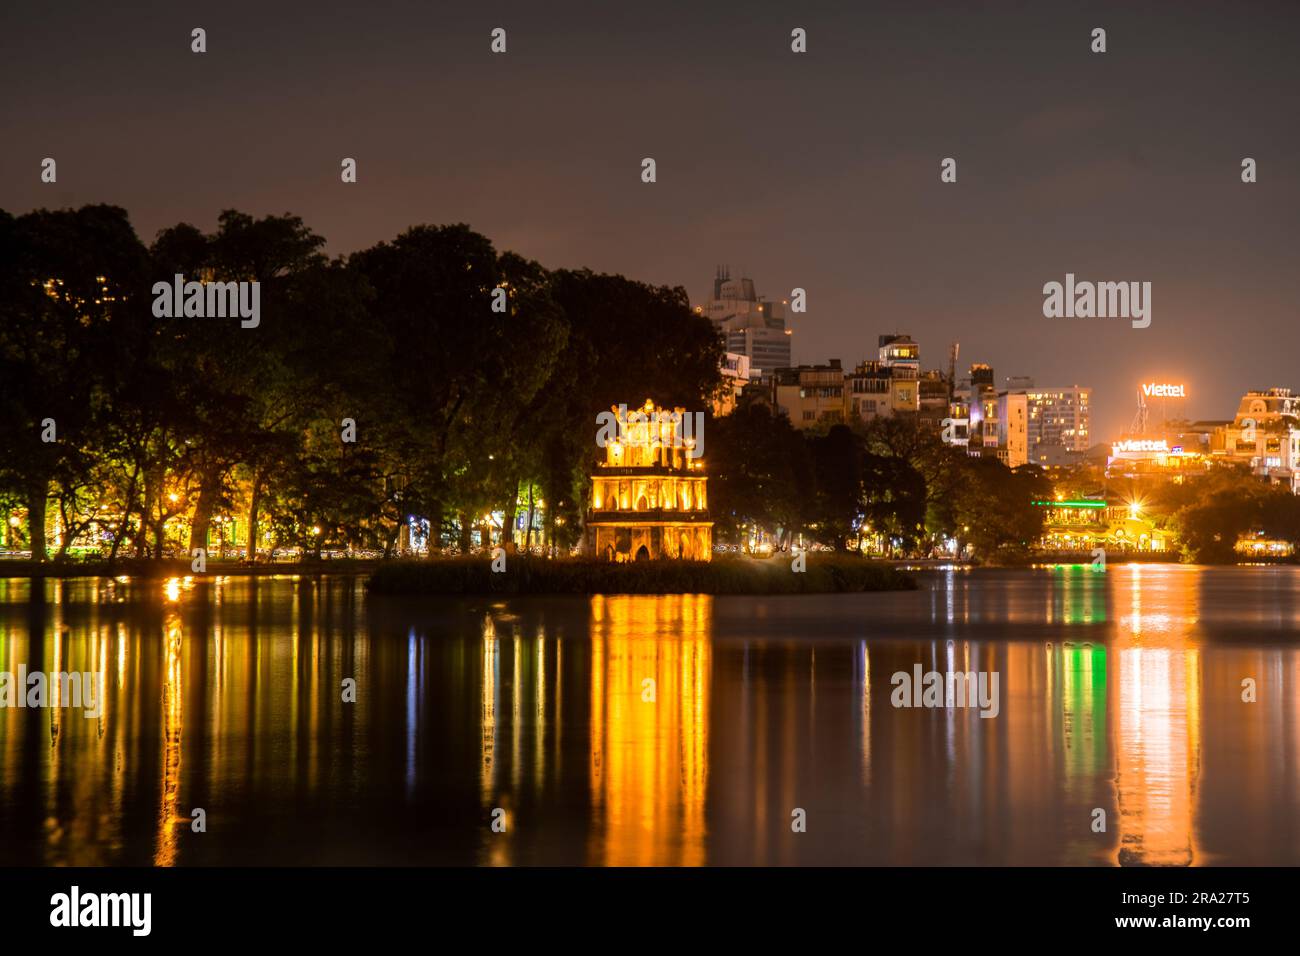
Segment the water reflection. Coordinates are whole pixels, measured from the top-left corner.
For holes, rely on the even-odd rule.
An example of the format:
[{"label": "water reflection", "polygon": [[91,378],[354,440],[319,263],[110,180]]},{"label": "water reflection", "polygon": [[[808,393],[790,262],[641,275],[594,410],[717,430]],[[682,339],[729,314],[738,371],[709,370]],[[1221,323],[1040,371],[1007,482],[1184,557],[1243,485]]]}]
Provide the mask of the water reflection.
[{"label": "water reflection", "polygon": [[709,636],[711,597],[702,595],[646,596],[619,595],[591,598],[591,631],[590,787],[592,808],[589,862],[612,865],[697,865],[706,862],[705,801],[708,778],[710,653]]},{"label": "water reflection", "polygon": [[[671,865],[726,864],[1293,864],[1300,861],[1300,661],[1292,638],[1300,619],[1300,572],[1287,568],[1229,569],[1117,566],[930,574],[917,593],[806,598],[612,597],[511,600],[369,601],[354,578],[83,579],[32,587],[24,580],[0,580],[0,672],[102,672],[104,700],[90,718],[52,681],[50,708],[0,707],[0,862],[13,864],[424,863]],[[1001,691],[997,718],[967,707],[897,708],[891,705],[892,674],[922,669],[998,673]],[[1255,680],[1257,701],[1242,701],[1243,679]],[[193,830],[197,808],[206,813],[207,832]]]},{"label": "water reflection", "polygon": [[[1118,604],[1125,609],[1115,640],[1119,689],[1117,701],[1118,752],[1117,785],[1121,841],[1118,856],[1120,864],[1189,865],[1198,857],[1193,820],[1200,761],[1200,651],[1193,632],[1198,613],[1197,576],[1186,569],[1162,569],[1153,576],[1150,568],[1135,565],[1120,579],[1115,591]],[[1144,586],[1144,579],[1155,576],[1157,586]]]}]

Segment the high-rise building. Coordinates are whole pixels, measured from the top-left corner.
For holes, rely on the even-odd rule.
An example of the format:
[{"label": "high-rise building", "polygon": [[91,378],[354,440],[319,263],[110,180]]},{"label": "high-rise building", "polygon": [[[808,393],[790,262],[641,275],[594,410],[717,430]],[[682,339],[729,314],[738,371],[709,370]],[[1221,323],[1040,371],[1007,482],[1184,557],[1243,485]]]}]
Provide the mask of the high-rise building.
[{"label": "high-rise building", "polygon": [[1008,389],[1008,394],[1024,394],[1027,401],[1028,421],[1027,425],[1029,462],[1037,464],[1054,464],[1062,461],[1064,453],[1081,454],[1092,445],[1090,429],[1090,388],[1077,386],[1054,388],[1032,387]]},{"label": "high-rise building", "polygon": [[770,378],[774,369],[791,367],[791,332],[785,325],[785,303],[772,301],[757,295],[752,278],[732,279],[727,267],[719,267],[713,283],[712,298],[702,305],[696,306],[696,312],[709,318],[723,338],[725,351],[749,357],[751,378]]},{"label": "high-rise building", "polygon": [[1013,468],[1029,463],[1028,446],[1028,397],[1023,393],[1003,392],[998,395],[997,406],[997,422],[998,444],[1000,451],[1005,451],[1005,464]]}]

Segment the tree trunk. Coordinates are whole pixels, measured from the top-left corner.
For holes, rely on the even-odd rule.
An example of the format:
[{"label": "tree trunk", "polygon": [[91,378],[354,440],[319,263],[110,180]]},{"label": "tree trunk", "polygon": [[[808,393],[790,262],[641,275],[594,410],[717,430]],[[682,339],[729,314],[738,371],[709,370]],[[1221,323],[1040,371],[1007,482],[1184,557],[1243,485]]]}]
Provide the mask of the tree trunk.
[{"label": "tree trunk", "polygon": [[64,560],[75,535],[73,528],[73,523],[69,519],[66,501],[60,496],[58,514],[60,536],[59,547],[55,557],[56,563]]},{"label": "tree trunk", "polygon": [[501,536],[501,546],[509,553],[515,553],[514,542],[514,527],[517,510],[518,496],[517,482],[511,482],[511,491],[503,510],[503,520]]},{"label": "tree trunk", "polygon": [[134,466],[132,471],[127,490],[123,503],[123,513],[115,530],[108,563],[112,565],[116,560],[121,543],[130,525],[130,519],[133,509],[139,473],[138,466]]},{"label": "tree trunk", "polygon": [[469,554],[472,542],[471,536],[472,530],[471,520],[468,514],[461,512],[459,515],[459,539],[461,556]]},{"label": "tree trunk", "polygon": [[[156,476],[146,471],[144,481],[144,492],[140,510],[140,522],[139,529],[136,539],[137,544],[136,553],[137,559],[152,557],[150,553],[148,540],[150,531],[156,526],[152,516],[155,509],[155,499],[158,493]],[[160,551],[157,557],[161,557]]]},{"label": "tree trunk", "polygon": [[165,543],[165,519],[159,518],[154,523],[155,551],[155,557],[160,560],[164,557]]},{"label": "tree trunk", "polygon": [[259,513],[261,494],[260,490],[262,474],[260,470],[255,469],[253,474],[250,498],[248,526],[248,541],[246,553],[246,558],[250,564],[255,564],[257,559],[257,544],[259,532]]},{"label": "tree trunk", "polygon": [[212,473],[205,473],[201,481],[198,500],[196,504],[192,522],[189,544],[189,553],[191,557],[196,549],[202,549],[206,551],[212,516],[220,484],[219,477]]},{"label": "tree trunk", "polygon": [[30,489],[27,500],[30,547],[33,561],[45,562],[48,558],[45,526],[48,490],[48,482],[42,482]]}]

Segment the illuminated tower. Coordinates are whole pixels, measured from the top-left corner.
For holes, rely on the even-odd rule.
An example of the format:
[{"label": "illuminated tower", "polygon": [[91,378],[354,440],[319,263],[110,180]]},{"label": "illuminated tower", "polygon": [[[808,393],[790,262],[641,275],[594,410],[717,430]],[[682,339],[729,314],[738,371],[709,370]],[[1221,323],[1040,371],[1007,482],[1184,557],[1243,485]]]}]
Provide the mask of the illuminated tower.
[{"label": "illuminated tower", "polygon": [[691,421],[682,407],[668,413],[647,400],[641,408],[629,411],[623,406],[613,409],[618,432],[604,443],[606,456],[592,477],[592,501],[587,523],[587,546],[590,553],[615,561],[668,558],[710,561],[712,550],[712,524],[708,514],[707,484],[699,441],[703,415],[697,413],[696,428],[682,427]]}]

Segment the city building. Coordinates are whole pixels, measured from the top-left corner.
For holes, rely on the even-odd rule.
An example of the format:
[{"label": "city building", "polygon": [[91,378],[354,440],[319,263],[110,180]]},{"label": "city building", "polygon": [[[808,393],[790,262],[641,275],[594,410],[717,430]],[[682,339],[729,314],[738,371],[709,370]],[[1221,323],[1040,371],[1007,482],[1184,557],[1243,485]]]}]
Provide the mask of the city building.
[{"label": "city building", "polygon": [[845,422],[845,374],[838,359],[831,359],[827,365],[812,365],[775,369],[773,391],[776,406],[785,413],[794,427],[802,429]]},{"label": "city building", "polygon": [[968,406],[969,434],[968,449],[972,455],[996,455],[1002,459],[1006,455],[997,455],[1000,445],[999,422],[999,397],[995,386],[993,369],[986,364],[977,363],[970,366],[969,384],[963,395]]},{"label": "city building", "polygon": [[1300,397],[1293,396],[1290,388],[1274,388],[1258,391],[1248,391],[1239,404],[1237,413],[1233,420],[1216,430],[1211,440],[1211,456],[1218,460],[1244,464],[1256,475],[1272,483],[1285,486],[1293,493],[1300,493]]},{"label": "city building", "polygon": [[1090,424],[1090,406],[1091,388],[1076,386],[1047,388],[1033,386],[1009,388],[1007,393],[1026,395],[1028,414],[1027,432],[1028,458],[1031,463],[1046,465],[1069,464],[1081,457],[1091,445]]},{"label": "city building", "polygon": [[733,411],[751,380],[749,355],[727,352],[722,359],[721,366],[723,385],[720,393],[713,403],[713,415],[724,416]]},{"label": "city building", "polygon": [[949,418],[950,390],[948,378],[940,370],[930,370],[921,374],[916,381],[919,417],[922,423],[937,431],[941,429],[945,418]]},{"label": "city building", "polygon": [[[613,408],[617,421],[617,437],[605,443],[605,458],[592,475],[591,505],[586,524],[586,547],[590,553],[615,562],[664,558],[710,561],[712,553],[712,525],[708,510],[707,480],[702,458],[692,458],[693,440],[681,440],[680,428],[661,420],[660,412],[649,399],[638,409]],[[685,415],[684,408],[676,408],[677,416]]]},{"label": "city building", "polygon": [[1028,444],[1028,397],[1023,393],[1003,392],[998,395],[996,424],[997,428],[997,443],[999,448],[1005,451],[1005,456],[1000,455],[1008,466],[1013,468],[1029,463]]},{"label": "city building", "polygon": [[1094,548],[1103,548],[1107,553],[1136,551],[1147,552],[1169,552],[1175,547],[1172,533],[1158,527],[1152,516],[1146,514],[1140,504],[1100,496],[1072,498],[1061,495],[1051,500],[1034,501],[1032,505],[1045,509],[1043,534],[1039,543],[1044,550],[1056,552],[1084,552],[1090,555]]},{"label": "city building", "polygon": [[[1107,474],[1112,476],[1161,478],[1180,481],[1189,474],[1207,470],[1211,464],[1209,456],[1217,444],[1222,449],[1223,435],[1222,427],[1228,423],[1188,422],[1182,418],[1167,418],[1167,397],[1186,398],[1186,386],[1154,383],[1145,383],[1138,388],[1136,413],[1129,431],[1111,444],[1106,463]],[[1159,422],[1153,422],[1147,400],[1149,396],[1162,397]]]},{"label": "city building", "polygon": [[888,417],[893,414],[892,371],[877,360],[860,362],[846,378],[848,393],[848,417],[852,420],[869,421],[879,417]]},{"label": "city building", "polygon": [[896,333],[891,335],[879,335],[878,340],[878,360],[883,367],[906,367],[918,372],[920,367],[920,354],[919,345],[908,335]]},{"label": "city building", "polygon": [[846,378],[847,399],[845,411],[847,419],[866,422],[876,418],[903,415],[921,415],[938,429],[947,415],[948,391],[946,379],[938,371],[920,373],[920,346],[908,335],[896,334],[878,336],[878,355],[876,359],[861,361]]},{"label": "city building", "polygon": [[727,352],[745,356],[749,359],[751,378],[768,378],[776,368],[790,368],[792,331],[786,328],[785,302],[774,302],[758,296],[752,278],[732,279],[727,267],[719,267],[714,278],[711,298],[694,310],[710,319],[722,338]]}]

